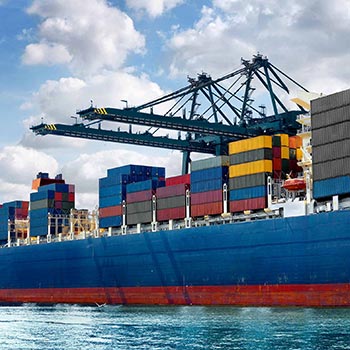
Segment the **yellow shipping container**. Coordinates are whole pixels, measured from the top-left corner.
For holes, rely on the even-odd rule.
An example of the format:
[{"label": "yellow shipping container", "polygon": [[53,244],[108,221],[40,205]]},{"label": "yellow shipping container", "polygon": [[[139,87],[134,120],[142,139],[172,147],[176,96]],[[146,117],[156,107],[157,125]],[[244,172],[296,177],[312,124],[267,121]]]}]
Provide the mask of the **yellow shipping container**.
[{"label": "yellow shipping container", "polygon": [[280,136],[281,140],[281,146],[285,146],[289,147],[289,135],[287,134],[278,134],[275,136]]},{"label": "yellow shipping container", "polygon": [[235,177],[249,175],[258,173],[267,172],[271,173],[272,171],[272,160],[259,160],[257,161],[251,162],[233,165],[232,164],[229,168],[229,176],[230,178]]},{"label": "yellow shipping container", "polygon": [[289,159],[289,147],[283,146],[281,148],[281,158],[284,159]]},{"label": "yellow shipping container", "polygon": [[229,143],[229,154],[235,154],[252,150],[264,148],[272,148],[272,136],[264,135],[265,136],[260,136],[242,140],[236,141]]},{"label": "yellow shipping container", "polygon": [[303,154],[302,155],[302,150],[299,148],[297,148],[296,151],[296,158],[298,161],[302,160]]}]

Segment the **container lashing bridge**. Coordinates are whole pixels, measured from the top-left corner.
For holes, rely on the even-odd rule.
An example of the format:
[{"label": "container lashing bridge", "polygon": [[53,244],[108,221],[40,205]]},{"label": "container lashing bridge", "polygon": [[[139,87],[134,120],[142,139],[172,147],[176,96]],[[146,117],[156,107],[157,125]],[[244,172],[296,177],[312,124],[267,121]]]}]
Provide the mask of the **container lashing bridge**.
[{"label": "container lashing bridge", "polygon": [[[267,58],[259,54],[254,56],[251,61],[242,59],[242,67],[231,73],[214,80],[207,73],[201,73],[195,78],[188,77],[188,85],[171,93],[141,105],[134,107],[117,108],[103,107],[98,108],[92,105],[88,109],[77,111],[80,121],[73,124],[48,124],[42,123],[30,128],[35,133],[41,135],[57,135],[147,146],[178,150],[183,151],[183,174],[189,171],[190,153],[194,152],[221,155],[227,154],[227,142],[265,134],[271,134],[279,132],[294,135],[300,126],[296,121],[298,115],[306,112],[302,106],[296,105],[297,110],[289,110],[283,102],[280,93],[290,95],[288,84],[308,92],[305,88],[269,62]],[[256,106],[253,94],[257,88],[252,82],[258,82],[258,88],[267,91],[273,114],[268,116],[265,113],[265,106]],[[101,125],[108,122],[115,122],[129,125],[129,131],[121,131],[119,127],[114,130],[103,129]],[[164,129],[178,131],[177,137],[161,136],[154,135],[159,131]],[[132,125],[146,127],[144,131],[132,132]]]}]

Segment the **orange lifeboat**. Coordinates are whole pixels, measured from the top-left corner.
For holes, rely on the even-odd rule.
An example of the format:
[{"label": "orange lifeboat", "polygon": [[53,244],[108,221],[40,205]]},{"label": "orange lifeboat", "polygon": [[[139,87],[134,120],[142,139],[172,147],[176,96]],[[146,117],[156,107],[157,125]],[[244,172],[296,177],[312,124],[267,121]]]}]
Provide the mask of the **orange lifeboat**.
[{"label": "orange lifeboat", "polygon": [[284,181],[283,188],[284,188],[290,191],[296,191],[305,190],[306,188],[306,183],[304,179],[302,178],[291,178]]}]

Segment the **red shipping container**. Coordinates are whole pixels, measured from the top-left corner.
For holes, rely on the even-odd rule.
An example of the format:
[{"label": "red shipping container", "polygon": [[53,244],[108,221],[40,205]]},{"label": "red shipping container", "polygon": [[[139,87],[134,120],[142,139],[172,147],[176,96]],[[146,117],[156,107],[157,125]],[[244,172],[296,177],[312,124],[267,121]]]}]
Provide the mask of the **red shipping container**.
[{"label": "red shipping container", "polygon": [[273,178],[276,179],[281,179],[282,177],[282,171],[274,170],[273,174]]},{"label": "red shipping container", "polygon": [[262,209],[266,207],[266,198],[264,197],[258,197],[260,198],[243,199],[245,200],[230,201],[230,211],[233,212],[240,212],[246,210],[251,210]]},{"label": "red shipping container", "polygon": [[62,209],[62,201],[55,201],[55,208],[58,209]]},{"label": "red shipping container", "polygon": [[279,158],[273,158],[273,171],[281,171],[282,169],[282,160]]},{"label": "red shipping container", "polygon": [[69,186],[68,184],[68,192],[70,193],[74,193],[75,191],[75,185],[70,184]]},{"label": "red shipping container", "polygon": [[62,201],[62,193],[60,192],[55,192],[55,198],[54,196],[55,201]]},{"label": "red shipping container", "polygon": [[163,221],[167,221],[171,219],[184,219],[186,215],[186,211],[185,207],[179,207],[177,208],[173,208],[167,209],[157,210],[157,221],[161,222]]},{"label": "red shipping container", "polygon": [[114,216],[121,216],[122,214],[122,206],[120,205],[116,205],[118,206],[114,206],[102,208],[99,209],[99,217],[102,218]]},{"label": "red shipping container", "polygon": [[22,201],[22,209],[27,209],[28,211],[29,205],[29,201]]},{"label": "red shipping container", "polygon": [[186,193],[186,189],[188,188],[188,185],[184,184],[177,184],[179,185],[174,185],[158,188],[156,191],[157,198],[166,198],[178,196],[187,194]]},{"label": "red shipping container", "polygon": [[210,215],[217,215],[222,213],[223,211],[223,204],[220,200],[220,202],[215,202],[203,204],[195,205],[191,205],[191,215],[192,217],[196,217]]},{"label": "red shipping container", "polygon": [[170,186],[182,184],[190,184],[190,174],[186,174],[184,175],[177,176],[173,177],[170,177],[165,179],[166,183],[166,186]]},{"label": "red shipping container", "polygon": [[218,202],[223,200],[223,194],[221,189],[219,190],[215,190],[206,192],[194,193],[191,194],[191,205],[194,205],[208,203]]},{"label": "red shipping container", "polygon": [[281,158],[281,147],[277,146],[273,146],[272,149],[272,154],[273,158]]},{"label": "red shipping container", "polygon": [[126,196],[126,202],[128,203],[141,202],[151,200],[154,193],[155,193],[154,190],[150,189],[152,190],[138,191],[140,192],[127,193]]},{"label": "red shipping container", "polygon": [[75,200],[75,193],[69,192],[68,197],[68,201],[70,202],[74,202]]}]

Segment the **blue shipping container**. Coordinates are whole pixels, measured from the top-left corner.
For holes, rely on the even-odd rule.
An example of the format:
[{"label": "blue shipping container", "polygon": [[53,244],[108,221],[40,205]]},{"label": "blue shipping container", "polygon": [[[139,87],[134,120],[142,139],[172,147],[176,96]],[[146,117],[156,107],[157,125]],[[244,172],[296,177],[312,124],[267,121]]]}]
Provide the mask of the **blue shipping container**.
[{"label": "blue shipping container", "polygon": [[114,227],[118,227],[122,225],[122,216],[111,216],[113,217],[100,218],[99,221],[99,227],[102,228]]},{"label": "blue shipping container", "polygon": [[215,168],[211,168],[197,171],[193,171],[191,174],[191,184],[196,182],[200,182],[204,180],[221,179],[225,180],[228,179],[228,167],[217,167]]},{"label": "blue shipping container", "polygon": [[145,181],[128,184],[126,187],[127,191],[127,193],[131,193],[149,190],[154,190],[157,188],[166,186],[165,185],[165,181],[152,179],[153,180],[147,180]]},{"label": "blue shipping container", "polygon": [[229,197],[231,201],[236,200],[249,199],[254,198],[265,197],[267,194],[267,187],[265,186],[254,186],[256,187],[251,187],[233,190],[229,190]]},{"label": "blue shipping container", "polygon": [[349,194],[350,192],[350,176],[342,176],[340,177],[332,178],[324,180],[318,181],[314,181],[313,186],[313,194],[315,199],[329,197],[336,195]]},{"label": "blue shipping container", "polygon": [[227,183],[221,179],[216,179],[214,180],[207,180],[199,182],[191,183],[191,193],[197,193],[210,191],[223,189],[222,188],[224,183]]}]

